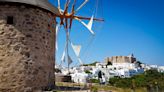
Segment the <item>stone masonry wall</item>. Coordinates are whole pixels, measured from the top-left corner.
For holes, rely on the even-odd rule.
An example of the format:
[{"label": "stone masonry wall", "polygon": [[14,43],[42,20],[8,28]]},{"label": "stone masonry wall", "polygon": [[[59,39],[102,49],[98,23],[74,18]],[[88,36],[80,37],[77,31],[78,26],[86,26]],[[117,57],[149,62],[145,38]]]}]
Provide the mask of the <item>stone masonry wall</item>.
[{"label": "stone masonry wall", "polygon": [[[0,5],[0,92],[28,92],[43,88],[47,86],[53,85],[54,81],[54,67],[55,61],[54,63],[55,54],[54,56],[55,50],[54,51],[55,44],[55,22],[53,26],[49,23],[52,23],[52,18],[49,13],[35,7],[25,6],[21,5],[21,6]],[[13,24],[7,24],[7,17],[9,16],[13,16]],[[47,29],[50,27],[51,30]]]},{"label": "stone masonry wall", "polygon": [[118,63],[132,63],[136,61],[136,58],[132,57],[124,56],[114,56],[110,58],[108,56],[105,60],[105,62]]}]

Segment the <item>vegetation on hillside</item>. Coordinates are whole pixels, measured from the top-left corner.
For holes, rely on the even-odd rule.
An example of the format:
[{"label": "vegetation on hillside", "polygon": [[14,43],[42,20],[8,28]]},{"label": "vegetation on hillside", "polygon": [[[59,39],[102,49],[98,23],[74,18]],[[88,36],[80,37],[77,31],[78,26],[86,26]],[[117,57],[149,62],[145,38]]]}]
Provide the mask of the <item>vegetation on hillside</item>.
[{"label": "vegetation on hillside", "polygon": [[88,70],[83,71],[87,74],[91,74],[93,73]]},{"label": "vegetation on hillside", "polygon": [[83,64],[83,66],[96,66],[96,63],[98,63],[96,60],[95,62],[88,64]]},{"label": "vegetation on hillside", "polygon": [[130,78],[122,78],[116,77],[109,79],[109,81],[110,85],[122,88],[131,88],[133,89],[137,88],[144,87],[151,90],[151,89],[158,90],[163,90],[164,88],[164,73],[161,73],[156,70],[149,70],[144,73],[139,75],[136,75]]}]

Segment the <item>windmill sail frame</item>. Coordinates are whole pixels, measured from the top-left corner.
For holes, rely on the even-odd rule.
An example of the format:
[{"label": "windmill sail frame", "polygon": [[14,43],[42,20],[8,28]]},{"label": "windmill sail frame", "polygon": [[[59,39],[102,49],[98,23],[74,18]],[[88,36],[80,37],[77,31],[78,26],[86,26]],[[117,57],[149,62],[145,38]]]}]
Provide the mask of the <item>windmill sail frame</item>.
[{"label": "windmill sail frame", "polygon": [[[76,10],[75,8],[76,0],[74,0],[73,5],[72,3],[72,8],[70,14],[68,11],[69,6],[70,2],[70,0],[66,0],[64,11],[62,8],[61,10],[60,4],[60,0],[56,0],[58,1],[58,9],[60,13],[59,15],[55,15],[56,18],[56,16],[60,18],[60,24],[57,24],[61,26],[57,26],[56,30],[57,34],[55,35],[57,35],[59,30],[61,29],[58,29],[62,26],[64,27],[66,34],[66,43],[64,51],[62,57],[61,61],[63,61],[67,60],[68,65],[68,69],[69,67],[69,65],[73,62],[69,54],[69,41],[70,43],[72,48],[75,54],[78,59],[78,61],[82,64],[83,64],[81,59],[80,58],[81,45],[75,45],[70,41],[69,36],[71,28],[73,20],[75,20],[82,24],[83,26],[87,28],[92,35],[96,35],[95,34],[93,30],[92,31],[93,21],[103,21],[105,20],[101,19],[94,18],[94,15],[90,16],[92,17],[87,17],[79,16],[75,15],[80,9],[86,5],[89,0],[83,0],[85,1],[81,4],[80,5]],[[82,20],[88,20],[89,22],[87,24]],[[58,43],[56,41],[57,46],[56,44],[56,51],[58,47],[58,45],[57,47]],[[69,69],[67,70],[69,71]]]}]

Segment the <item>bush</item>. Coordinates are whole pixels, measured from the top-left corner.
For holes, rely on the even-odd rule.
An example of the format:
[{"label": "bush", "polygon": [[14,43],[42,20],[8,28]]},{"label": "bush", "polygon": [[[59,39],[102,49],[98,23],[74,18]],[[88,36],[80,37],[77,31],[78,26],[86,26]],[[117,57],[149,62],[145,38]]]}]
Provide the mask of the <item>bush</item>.
[{"label": "bush", "polygon": [[144,73],[145,74],[136,75],[130,78],[120,78],[116,77],[118,78],[113,77],[115,78],[110,78],[109,81],[110,85],[123,88],[138,88],[143,87],[148,88],[146,87],[156,88],[158,86],[159,89],[164,89],[164,73],[160,73],[156,70],[149,70]]},{"label": "bush", "polygon": [[98,88],[94,86],[92,87],[91,88],[91,92],[98,92]]},{"label": "bush", "polygon": [[98,63],[96,60],[95,62],[88,64],[83,64],[83,66],[96,66],[96,63]]},{"label": "bush", "polygon": [[109,80],[109,84],[113,85],[114,86],[118,79],[119,81],[119,78],[115,77],[113,78],[110,78]]},{"label": "bush", "polygon": [[61,73],[61,70],[57,68],[54,69],[55,73]]},{"label": "bush", "polygon": [[98,83],[101,82],[97,79],[90,79],[90,82],[93,83]]},{"label": "bush", "polygon": [[86,75],[87,74],[91,74],[92,73],[88,70],[85,70]]}]

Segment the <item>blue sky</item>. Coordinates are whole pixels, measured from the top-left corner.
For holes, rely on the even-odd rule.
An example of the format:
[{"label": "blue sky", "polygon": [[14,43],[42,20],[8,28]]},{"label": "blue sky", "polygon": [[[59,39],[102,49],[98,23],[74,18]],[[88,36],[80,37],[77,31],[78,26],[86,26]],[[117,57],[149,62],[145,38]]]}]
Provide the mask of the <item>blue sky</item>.
[{"label": "blue sky", "polygon": [[[95,16],[98,17],[102,17],[106,20],[105,21],[104,23],[100,22],[93,22],[95,23],[93,29],[95,31],[96,35],[93,37],[86,28],[83,27],[79,22],[75,21],[73,21],[73,25],[71,33],[71,39],[74,44],[82,44],[83,48],[82,46],[81,58],[84,63],[88,63],[96,61],[100,61],[103,62],[106,57],[117,56],[121,55],[125,56],[130,54],[133,53],[136,58],[140,61],[144,63],[151,64],[164,65],[164,9],[164,0],[99,0],[98,8],[97,12]],[[92,15],[94,10],[95,10],[95,4],[96,0],[91,0],[76,14],[86,16],[90,16]],[[57,61],[60,61],[61,55],[63,50],[65,39],[65,33],[63,29],[61,29],[59,35],[58,42],[59,40],[59,50],[57,53]],[[70,47],[70,53],[74,61],[77,62],[77,60],[74,55]],[[54,0],[49,0],[50,2],[56,6],[57,6],[57,0],[55,4]],[[83,1],[81,0],[77,0],[77,5],[76,7]],[[65,0],[61,0],[61,4],[64,5]],[[75,65],[79,63],[77,63],[72,64]],[[65,6],[61,6],[62,8]]]}]

